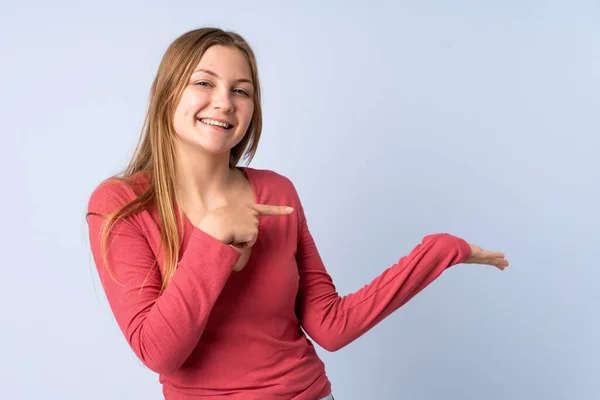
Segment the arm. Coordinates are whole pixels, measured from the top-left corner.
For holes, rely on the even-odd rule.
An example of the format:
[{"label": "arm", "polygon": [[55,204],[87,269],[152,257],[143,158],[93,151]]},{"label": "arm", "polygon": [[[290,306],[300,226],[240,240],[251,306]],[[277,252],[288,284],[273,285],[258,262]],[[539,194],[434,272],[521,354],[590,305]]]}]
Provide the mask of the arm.
[{"label": "arm", "polygon": [[[134,216],[121,221],[115,225],[108,238],[107,269],[104,264],[101,252],[101,234],[104,217],[89,215],[88,221],[91,249],[105,293],[116,320],[127,341],[140,360],[150,369],[161,374],[170,374],[176,371],[189,356],[201,337],[211,311],[240,255],[238,251],[220,242],[197,228],[193,232],[188,246],[169,285],[160,296],[161,276],[155,264],[155,255],[144,235],[139,216]],[[103,184],[91,196],[88,208],[90,212],[106,215],[133,198],[124,188],[116,184]]]},{"label": "arm", "polygon": [[330,276],[326,271],[308,227],[304,213],[300,205],[299,210],[300,225],[298,242],[297,261],[300,277],[300,284],[297,305],[297,314],[304,329],[319,345],[329,351],[335,351],[354,341],[412,298],[438,277],[448,267],[466,261],[471,254],[470,246],[466,241],[448,234],[437,234],[428,236],[406,256],[384,271],[369,284],[354,293],[340,298]]}]

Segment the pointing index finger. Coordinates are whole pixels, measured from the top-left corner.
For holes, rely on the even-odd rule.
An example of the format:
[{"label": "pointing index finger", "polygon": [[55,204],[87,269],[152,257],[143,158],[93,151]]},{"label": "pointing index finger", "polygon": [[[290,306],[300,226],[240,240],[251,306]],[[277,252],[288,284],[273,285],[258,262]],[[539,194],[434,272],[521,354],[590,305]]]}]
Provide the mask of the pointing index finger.
[{"label": "pointing index finger", "polygon": [[262,216],[266,216],[287,215],[293,213],[293,208],[288,206],[281,206],[261,204],[256,204],[252,207]]}]

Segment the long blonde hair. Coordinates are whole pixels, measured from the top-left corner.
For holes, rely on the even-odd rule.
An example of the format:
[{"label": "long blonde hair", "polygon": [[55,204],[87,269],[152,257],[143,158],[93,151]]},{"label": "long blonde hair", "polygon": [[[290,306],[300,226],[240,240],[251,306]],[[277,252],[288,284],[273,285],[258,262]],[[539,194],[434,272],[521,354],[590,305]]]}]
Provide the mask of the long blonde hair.
[{"label": "long blonde hair", "polygon": [[229,167],[235,167],[243,156],[250,163],[256,151],[262,130],[262,116],[260,90],[256,59],[252,49],[243,37],[236,33],[216,28],[206,27],[187,32],[175,39],[168,47],[161,61],[151,89],[148,108],[139,140],[131,160],[125,170],[115,178],[123,181],[135,174],[147,173],[149,177],[149,187],[136,198],[105,217],[101,236],[103,257],[106,265],[106,242],[112,228],[119,221],[155,205],[159,214],[164,270],[162,277],[161,293],[165,290],[177,268],[181,243],[175,206],[175,133],[173,127],[173,117],[175,109],[193,71],[208,48],[214,45],[232,46],[240,50],[248,60],[252,76],[254,112],[245,137],[230,151]]}]

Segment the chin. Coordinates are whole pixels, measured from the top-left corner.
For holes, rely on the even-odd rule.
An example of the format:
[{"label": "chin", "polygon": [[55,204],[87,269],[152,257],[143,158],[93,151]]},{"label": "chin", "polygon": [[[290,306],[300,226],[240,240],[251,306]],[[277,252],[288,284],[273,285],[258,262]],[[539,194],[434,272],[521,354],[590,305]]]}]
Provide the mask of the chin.
[{"label": "chin", "polygon": [[211,132],[204,132],[196,130],[183,135],[180,135],[180,137],[188,149],[192,149],[195,151],[212,155],[221,155],[230,152],[232,148],[236,146],[243,139],[243,135],[234,134],[229,137],[217,137]]},{"label": "chin", "polygon": [[219,145],[201,144],[203,145],[196,144],[196,149],[197,147],[199,151],[213,155],[221,155],[230,152],[230,150],[234,147],[232,146],[223,146]]}]

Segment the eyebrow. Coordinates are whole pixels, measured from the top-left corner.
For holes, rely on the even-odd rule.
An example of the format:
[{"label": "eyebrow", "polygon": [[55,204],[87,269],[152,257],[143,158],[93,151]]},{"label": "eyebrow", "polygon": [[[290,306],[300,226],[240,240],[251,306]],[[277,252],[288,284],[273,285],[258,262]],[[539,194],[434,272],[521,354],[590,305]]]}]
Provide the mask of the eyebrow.
[{"label": "eyebrow", "polygon": [[[210,70],[204,69],[203,70],[202,68],[195,71],[194,70],[194,74],[198,72],[203,72],[213,76],[217,78],[219,78],[219,76],[214,72]],[[236,80],[236,83],[240,83],[245,82],[252,84],[252,80],[247,78],[243,78]]]}]

